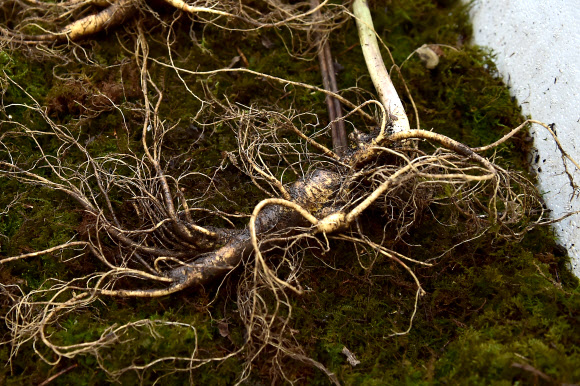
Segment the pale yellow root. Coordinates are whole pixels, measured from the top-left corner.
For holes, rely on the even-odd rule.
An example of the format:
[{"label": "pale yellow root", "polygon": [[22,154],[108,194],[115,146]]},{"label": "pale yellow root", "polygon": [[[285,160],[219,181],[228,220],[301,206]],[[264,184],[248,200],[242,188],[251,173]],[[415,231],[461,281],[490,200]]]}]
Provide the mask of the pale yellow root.
[{"label": "pale yellow root", "polygon": [[[136,10],[136,4],[135,0],[120,0],[115,2],[99,13],[87,16],[68,25],[60,34],[71,40],[77,40],[92,34],[100,32],[111,26],[117,25],[133,12]],[[59,36],[55,34],[55,38],[59,38]]]},{"label": "pale yellow root", "polygon": [[191,14],[204,13],[214,14],[214,15],[230,17],[235,17],[235,15],[222,11],[207,7],[198,7],[192,6],[180,0],[163,0],[168,4],[180,10]]}]

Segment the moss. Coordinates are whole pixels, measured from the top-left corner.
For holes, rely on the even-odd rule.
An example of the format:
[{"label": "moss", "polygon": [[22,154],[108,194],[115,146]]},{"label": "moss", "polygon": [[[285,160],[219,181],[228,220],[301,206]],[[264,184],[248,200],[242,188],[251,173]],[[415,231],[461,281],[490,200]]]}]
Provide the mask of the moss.
[{"label": "moss", "polygon": [[[492,233],[443,254],[458,242],[469,226],[457,220],[455,227],[446,227],[432,217],[422,216],[403,241],[389,247],[423,260],[444,254],[433,268],[416,269],[427,293],[422,299],[409,335],[390,336],[406,330],[414,308],[415,284],[405,271],[380,256],[363,256],[365,266],[373,265],[372,271],[361,268],[351,246],[336,243],[328,254],[305,254],[301,282],[310,289],[303,297],[292,297],[294,335],[306,354],[324,364],[346,384],[504,384],[544,382],[538,371],[558,383],[580,382],[580,302],[578,281],[566,269],[567,260],[549,228],[540,228],[527,235],[522,242],[501,241]],[[102,35],[92,46],[94,59],[111,70],[94,71],[93,67],[70,64],[61,71],[84,74],[73,85],[52,77],[53,62],[32,60],[16,52],[0,51],[0,67],[38,101],[51,107],[50,116],[76,132],[95,156],[130,150],[140,155],[142,117],[131,112],[130,103],[137,102],[136,68],[118,47],[116,38]],[[473,146],[489,143],[522,122],[520,111],[496,73],[490,51],[465,45],[458,51],[443,47],[439,67],[427,71],[415,56],[400,69],[420,114],[421,128],[438,131]],[[152,300],[109,299],[61,317],[60,328],[48,331],[59,344],[72,344],[99,337],[107,326],[140,320],[192,323],[196,328],[199,347],[205,357],[233,352],[243,344],[244,332],[233,302],[235,281],[235,274],[222,287],[194,288],[168,298]],[[290,40],[285,31],[256,31],[245,34],[192,26],[197,42],[192,43],[188,21],[182,20],[176,23],[175,57],[180,67],[202,70],[226,66],[242,51],[253,69],[305,83],[321,84],[316,59],[307,62],[290,58],[281,39]],[[0,180],[0,209],[21,193],[20,201],[0,217],[0,257],[46,248],[64,242],[78,233],[83,214],[60,194],[38,187],[25,188],[7,179]],[[173,72],[152,64],[151,75],[165,87],[161,113],[170,128],[164,150],[169,173],[177,173],[184,164],[194,171],[212,174],[224,158],[223,152],[237,149],[233,132],[226,124],[204,131],[190,122],[200,105]],[[452,1],[371,1],[377,30],[391,50],[396,63],[402,63],[414,50],[426,42],[460,46],[472,35],[464,7]],[[266,105],[314,112],[325,118],[324,96],[307,90],[288,88],[244,74],[221,74],[206,80],[183,74],[183,78],[194,93],[204,93],[202,85],[223,101],[224,96],[243,105]],[[110,381],[91,354],[63,360],[55,367],[40,363],[30,345],[21,347],[17,356],[0,373],[0,384],[37,384],[59,371],[77,365],[54,380],[55,384],[103,384]],[[158,325],[156,338],[145,328],[130,329],[123,342],[103,351],[103,359],[112,370],[166,355],[189,355],[195,340],[191,330]],[[58,259],[70,257],[69,252],[25,260],[2,268],[0,282],[36,288],[49,278],[70,278],[99,268],[84,256],[64,266]],[[362,59],[353,22],[330,36],[336,60],[345,68],[339,75],[339,86],[372,89]],[[263,195],[230,164],[214,182],[222,194],[209,197],[207,205],[248,214]],[[244,358],[234,357],[222,363],[211,363],[192,372],[177,372],[163,379],[164,384],[184,384],[192,378],[199,384],[231,384],[241,372]],[[285,375],[306,384],[328,384],[327,376],[296,361],[284,360]],[[525,169],[523,153],[528,145],[523,134],[499,149],[502,165]],[[121,110],[105,108],[78,123],[75,117],[82,112],[75,100],[94,105],[93,93],[101,92],[113,99]],[[265,354],[259,358],[248,382],[268,384],[273,364]],[[40,129],[46,126],[36,113],[17,107],[1,112]],[[152,383],[165,368],[163,363],[142,376],[130,371],[120,376],[121,383]],[[4,90],[4,103],[31,103],[28,95],[12,85]],[[194,196],[208,187],[204,179],[193,177],[183,183],[186,195]],[[380,228],[385,214],[375,209],[361,223],[370,229]],[[18,144],[24,162],[32,162],[36,146],[24,140]],[[341,353],[345,345],[362,363],[352,368]],[[450,219],[445,207],[430,209],[439,220]],[[166,55],[165,47],[151,43],[151,56]],[[120,81],[134,85],[128,94],[118,95]],[[0,360],[8,362],[10,353],[6,345],[0,347]],[[228,322],[229,336],[220,335],[218,323]],[[46,138],[47,150],[54,155],[59,145]],[[115,207],[123,208],[122,195],[113,195]],[[69,154],[68,163],[79,162],[80,154]],[[11,304],[3,302],[0,309],[5,313]],[[408,111],[412,111],[409,97],[404,97]],[[395,75],[397,87],[402,90],[402,80]],[[10,332],[1,326],[4,338]],[[273,42],[268,49],[261,41]]]}]

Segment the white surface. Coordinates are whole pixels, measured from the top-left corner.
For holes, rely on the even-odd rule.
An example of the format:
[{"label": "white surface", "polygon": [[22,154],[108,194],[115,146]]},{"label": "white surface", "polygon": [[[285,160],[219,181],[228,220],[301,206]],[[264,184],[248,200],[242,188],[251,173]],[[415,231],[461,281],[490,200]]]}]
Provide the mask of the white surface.
[{"label": "white surface", "polygon": [[[580,163],[580,0],[475,0],[471,11],[474,33],[473,43],[492,48],[497,55],[495,59],[498,69],[514,95],[522,106],[524,114],[548,124],[555,123],[555,129],[564,149],[572,157]],[[546,130],[535,125],[532,132],[537,153],[532,156],[539,161],[532,166],[538,173],[538,188],[543,192],[548,208],[552,210],[552,218],[558,218],[572,211],[580,211],[580,198],[572,199],[573,191],[564,170],[562,159],[554,141]],[[580,278],[580,215],[574,215],[554,225],[560,243],[566,247],[572,259],[572,271]],[[574,173],[575,181],[580,187],[580,173],[568,161],[568,169]]]}]

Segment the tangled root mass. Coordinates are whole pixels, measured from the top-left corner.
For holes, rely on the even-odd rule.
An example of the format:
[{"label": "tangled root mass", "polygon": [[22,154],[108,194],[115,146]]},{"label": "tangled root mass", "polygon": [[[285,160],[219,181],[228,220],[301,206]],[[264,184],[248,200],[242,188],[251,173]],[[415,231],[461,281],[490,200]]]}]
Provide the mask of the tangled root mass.
[{"label": "tangled root mass", "polygon": [[[399,123],[385,100],[351,101],[331,92],[238,67],[202,72],[177,67],[172,58],[151,57],[149,47],[155,36],[146,30],[139,18],[154,17],[165,28],[167,49],[171,54],[172,17],[191,16],[196,22],[242,31],[285,27],[302,39],[291,54],[301,57],[311,55],[332,29],[340,28],[350,17],[349,4],[338,6],[324,1],[316,8],[307,3],[288,4],[267,0],[259,11],[238,2],[197,2],[191,5],[175,0],[163,1],[178,10],[172,15],[161,15],[153,4],[136,0],[43,2],[32,0],[13,2],[13,9],[23,9],[17,21],[2,28],[4,45],[37,47],[45,55],[65,55],[68,62],[81,61],[82,41],[103,30],[111,30],[124,21],[130,26],[140,94],[138,101],[122,105],[103,93],[101,108],[123,115],[128,110],[139,117],[142,149],[93,155],[89,142],[70,124],[59,123],[45,107],[28,95],[28,103],[17,106],[43,123],[43,129],[30,128],[25,121],[12,120],[8,111],[16,106],[3,106],[6,117],[1,123],[0,176],[59,192],[74,200],[82,210],[84,227],[77,237],[62,245],[1,259],[1,264],[74,249],[76,258],[95,259],[98,269],[83,276],[49,280],[30,292],[18,287],[10,289],[12,305],[7,318],[13,355],[28,341],[48,348],[52,355],[39,354],[48,364],[83,354],[96,355],[102,368],[114,378],[130,370],[145,371],[170,362],[173,371],[189,371],[205,364],[242,354],[247,361],[239,380],[249,377],[253,360],[266,351],[275,357],[290,357],[321,369],[336,383],[336,376],[302,352],[292,335],[290,297],[305,291],[300,279],[303,254],[328,252],[338,240],[384,255],[412,277],[416,288],[415,304],[424,291],[412,267],[431,263],[404,256],[388,247],[405,236],[432,205],[451,207],[469,226],[472,238],[492,230],[502,238],[516,238],[545,220],[541,200],[532,183],[524,175],[503,169],[485,156],[493,148],[473,149],[435,132],[419,130],[394,130]],[[109,297],[153,298],[220,281],[237,274],[236,303],[245,331],[245,341],[237,350],[220,357],[204,357],[195,343],[190,355],[167,357],[113,371],[108,369],[100,353],[109,346],[120,343],[130,329],[154,329],[162,325],[195,331],[194,324],[143,320],[106,328],[98,339],[66,346],[53,341],[47,330],[55,327],[62,316]],[[326,146],[330,125],[311,131],[313,114],[271,107],[244,106],[216,97],[206,84],[204,94],[194,94],[200,106],[189,121],[196,131],[210,132],[227,127],[236,135],[237,151],[225,152],[214,174],[203,173],[185,161],[188,152],[170,155],[166,142],[176,130],[160,112],[163,102],[163,86],[151,70],[154,65],[175,72],[182,81],[184,76],[206,77],[222,72],[265,79],[333,94],[349,108],[343,120],[352,126],[347,151],[339,154]],[[246,184],[253,184],[262,197],[249,213],[228,212],[211,205],[210,195],[219,195],[219,173],[227,168],[242,172]],[[383,213],[383,238],[370,237],[360,224],[367,211]],[[205,188],[196,196],[183,192],[188,179],[205,180]],[[25,142],[37,149],[35,159],[19,157],[18,146]],[[99,115],[98,107],[84,107],[82,120]],[[10,88],[23,88],[4,73],[1,83]],[[134,121],[117,130],[135,131]],[[83,161],[70,164],[70,157]],[[60,24],[60,30],[48,29]]]}]

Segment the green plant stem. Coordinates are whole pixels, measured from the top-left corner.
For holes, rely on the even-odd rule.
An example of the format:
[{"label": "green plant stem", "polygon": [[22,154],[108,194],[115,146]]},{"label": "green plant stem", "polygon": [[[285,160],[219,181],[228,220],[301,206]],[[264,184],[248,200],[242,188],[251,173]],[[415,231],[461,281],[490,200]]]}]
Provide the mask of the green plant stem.
[{"label": "green plant stem", "polygon": [[377,41],[372,19],[366,0],[355,0],[353,4],[353,11],[356,18],[356,22],[361,45],[366,64],[374,86],[378,94],[380,101],[391,116],[394,122],[392,128],[394,132],[400,132],[410,130],[409,122],[402,103],[388,73],[381,56],[379,46]]}]

